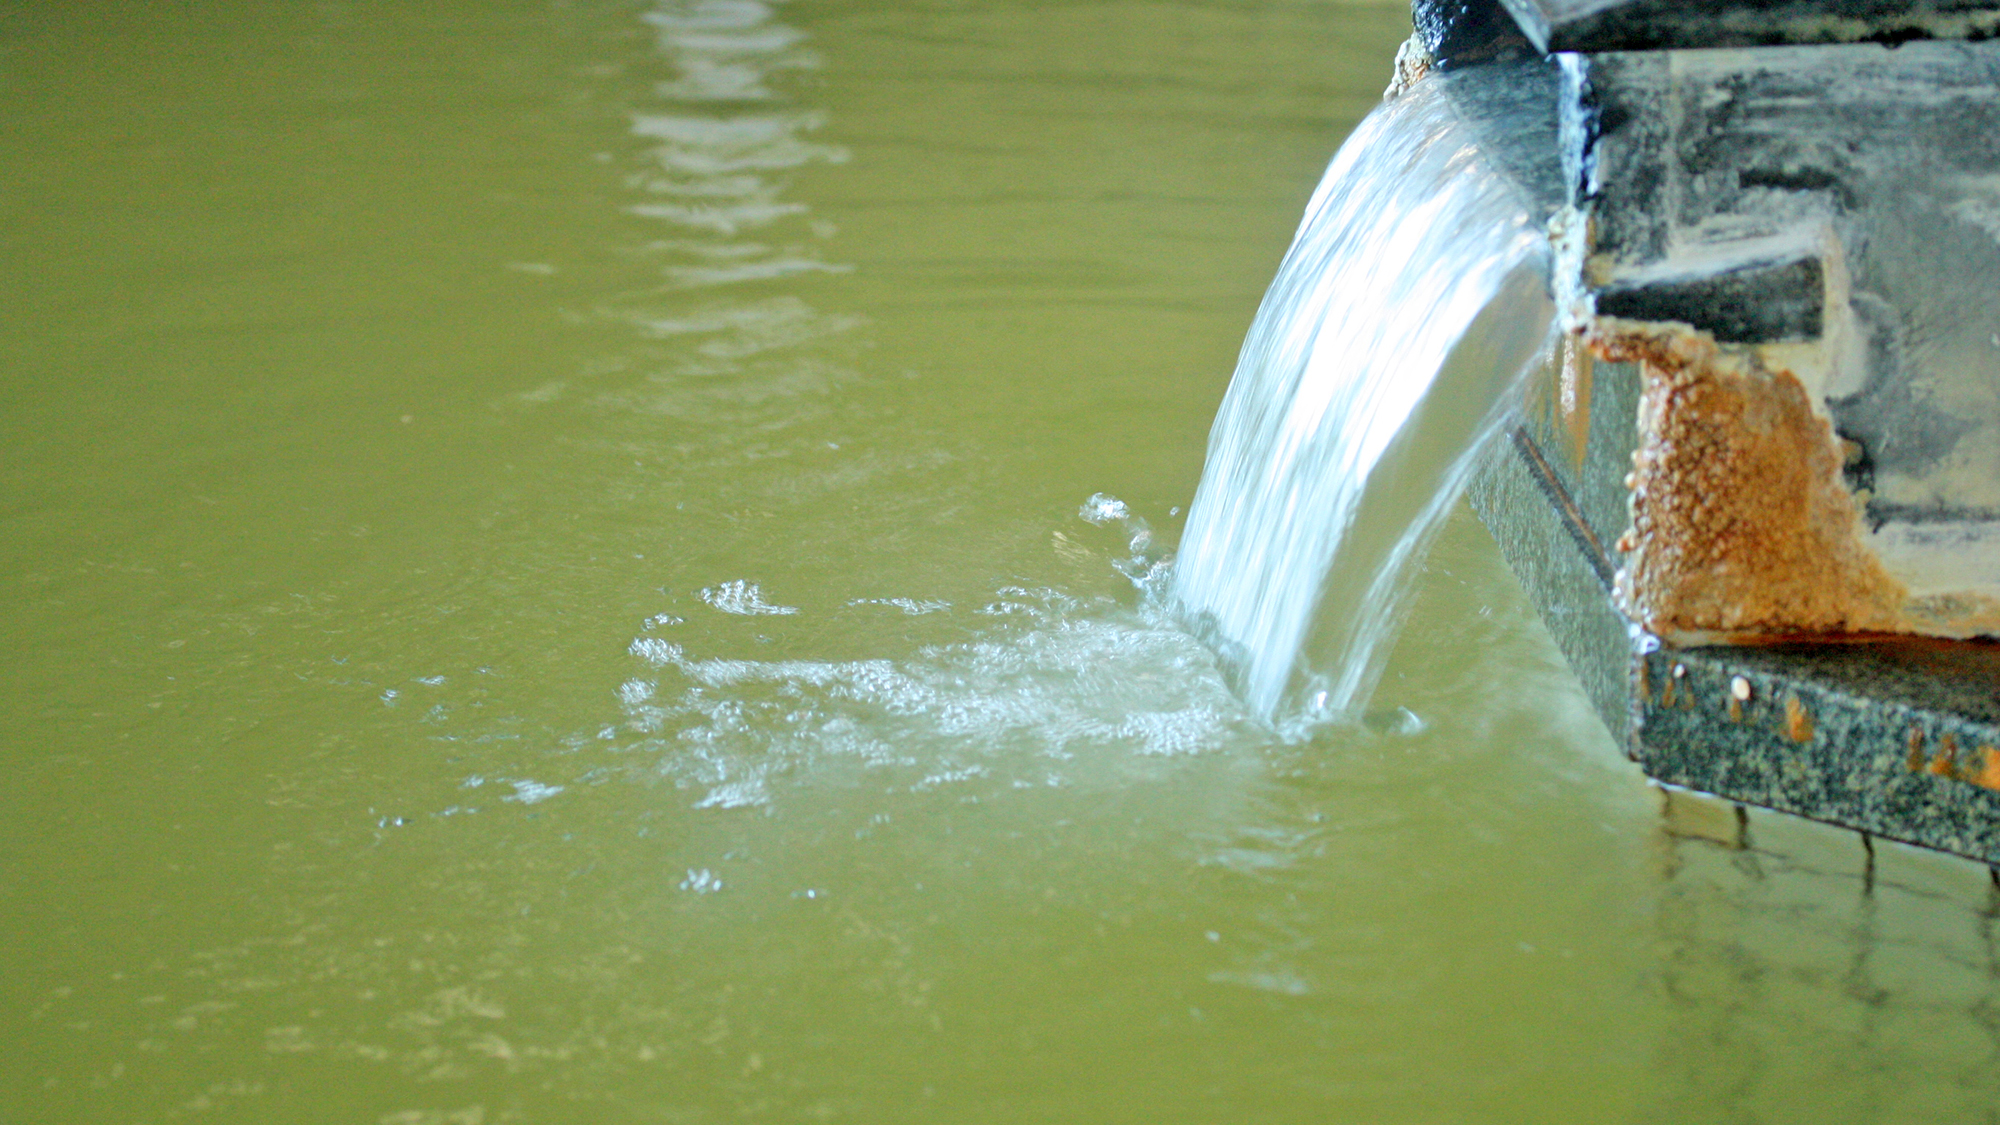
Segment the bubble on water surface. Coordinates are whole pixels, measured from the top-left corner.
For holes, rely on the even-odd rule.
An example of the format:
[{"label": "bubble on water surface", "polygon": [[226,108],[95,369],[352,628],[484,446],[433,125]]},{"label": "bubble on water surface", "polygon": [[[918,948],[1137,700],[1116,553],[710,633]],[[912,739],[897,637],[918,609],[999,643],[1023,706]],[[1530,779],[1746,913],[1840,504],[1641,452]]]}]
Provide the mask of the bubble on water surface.
[{"label": "bubble on water surface", "polygon": [[507,801],[530,805],[544,801],[563,792],[565,786],[544,784],[531,780],[523,779],[509,782],[515,790],[514,795],[502,798]]},{"label": "bubble on water surface", "polygon": [[657,667],[675,663],[681,660],[683,651],[681,646],[656,638],[642,637],[634,640],[628,648],[629,653],[640,658]]},{"label": "bubble on water surface", "polygon": [[1261,991],[1296,997],[1310,994],[1313,990],[1311,983],[1289,967],[1270,970],[1233,971],[1220,971],[1210,974],[1208,979],[1215,983],[1238,985]]},{"label": "bubble on water surface", "polygon": [[772,604],[765,600],[759,586],[740,579],[700,589],[696,595],[705,603],[722,612],[745,616],[768,615],[792,615],[800,612],[799,608]]},{"label": "bubble on water surface", "polygon": [[389,1113],[379,1119],[381,1125],[486,1125],[488,1119],[484,1106],[476,1104],[461,1109],[453,1110],[410,1109]]},{"label": "bubble on water surface", "polygon": [[1079,509],[1079,517],[1095,525],[1104,525],[1111,522],[1128,518],[1130,513],[1126,504],[1115,497],[1100,492],[1092,495]]},{"label": "bubble on water surface", "polygon": [[762,806],[768,803],[769,795],[761,777],[754,777],[747,780],[722,784],[715,787],[701,800],[693,806],[697,809],[730,809]]},{"label": "bubble on water surface", "polygon": [[685,877],[679,884],[679,889],[696,893],[709,893],[723,889],[723,881],[707,868],[688,870]]},{"label": "bubble on water surface", "polygon": [[807,273],[827,273],[838,274],[852,272],[853,266],[840,263],[827,263],[812,259],[785,257],[724,267],[670,267],[663,271],[664,275],[679,286],[688,288],[776,280]]},{"label": "bubble on water surface", "polygon": [[940,600],[919,600],[907,598],[857,598],[849,601],[845,604],[849,607],[865,605],[880,605],[898,609],[907,615],[920,615],[945,611],[951,608],[951,602]]},{"label": "bubble on water surface", "polygon": [[643,217],[664,219],[682,226],[724,235],[734,235],[744,228],[765,226],[780,218],[805,213],[805,204],[769,201],[749,201],[727,204],[703,203],[662,203],[635,205],[628,208],[631,213]]},{"label": "bubble on water surface", "polygon": [[695,0],[695,2],[677,5],[661,10],[642,14],[639,18],[660,28],[671,31],[696,30],[710,31],[747,28],[762,22],[771,15],[771,8],[760,0]]}]

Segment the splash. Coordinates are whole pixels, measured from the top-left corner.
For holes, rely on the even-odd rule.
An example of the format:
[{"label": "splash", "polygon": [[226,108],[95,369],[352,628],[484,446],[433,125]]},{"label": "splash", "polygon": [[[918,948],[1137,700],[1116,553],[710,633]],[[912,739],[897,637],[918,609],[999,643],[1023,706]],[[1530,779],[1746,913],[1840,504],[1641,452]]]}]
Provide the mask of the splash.
[{"label": "splash", "polygon": [[1439,81],[1428,81],[1383,105],[1359,126],[1329,166],[1242,349],[1235,374],[1211,434],[1207,462],[1181,543],[1171,596],[1198,634],[1218,649],[1251,710],[1295,732],[1357,712],[1371,694],[1405,600],[1405,574],[1462,490],[1478,449],[1523,369],[1546,342],[1553,313],[1545,291],[1547,239],[1510,179],[1488,164]]},{"label": "splash", "polygon": [[1053,590],[1008,586],[971,613],[990,622],[973,640],[925,648],[905,659],[754,660],[701,657],[655,636],[637,636],[628,651],[651,669],[620,687],[626,753],[658,761],[659,776],[691,792],[690,808],[717,811],[771,806],[786,794],[861,783],[853,776],[836,784],[829,775],[856,768],[874,775],[877,788],[921,793],[949,786],[983,791],[1066,786],[1142,767],[1140,762],[1193,756],[1257,731],[1214,670],[1211,655],[1169,620],[1122,610],[1109,598],[1078,598]]}]

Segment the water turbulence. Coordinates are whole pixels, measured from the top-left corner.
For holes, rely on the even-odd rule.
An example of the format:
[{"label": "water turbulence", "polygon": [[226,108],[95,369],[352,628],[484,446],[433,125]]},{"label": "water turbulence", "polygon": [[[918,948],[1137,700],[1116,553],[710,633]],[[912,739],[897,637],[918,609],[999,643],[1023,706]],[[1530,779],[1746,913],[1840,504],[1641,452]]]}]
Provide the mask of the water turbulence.
[{"label": "water turbulence", "polygon": [[1368,700],[1404,601],[1405,573],[1459,493],[1518,376],[1547,342],[1553,310],[1546,292],[1546,241],[1541,224],[1513,182],[1487,161],[1441,79],[1432,77],[1382,105],[1360,125],[1331,162],[1240,352],[1238,366],[1212,430],[1206,463],[1174,567],[1173,598],[1197,632],[1218,649],[1251,709],[1288,731],[1355,712]]}]

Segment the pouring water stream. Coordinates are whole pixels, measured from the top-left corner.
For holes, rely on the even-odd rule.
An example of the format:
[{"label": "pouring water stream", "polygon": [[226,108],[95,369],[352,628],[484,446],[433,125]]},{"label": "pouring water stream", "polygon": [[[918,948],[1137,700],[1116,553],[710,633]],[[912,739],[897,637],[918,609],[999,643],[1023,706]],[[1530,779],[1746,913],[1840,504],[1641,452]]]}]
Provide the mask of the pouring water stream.
[{"label": "pouring water stream", "polygon": [[1369,701],[1405,601],[1406,573],[1460,493],[1522,372],[1548,341],[1554,311],[1545,290],[1547,242],[1529,207],[1472,142],[1441,81],[1433,78],[1384,103],[1360,125],[1331,162],[1250,330],[1210,438],[1207,461],[1180,545],[1170,597],[1194,630],[1216,648],[1251,709],[1291,736],[1354,713]]}]

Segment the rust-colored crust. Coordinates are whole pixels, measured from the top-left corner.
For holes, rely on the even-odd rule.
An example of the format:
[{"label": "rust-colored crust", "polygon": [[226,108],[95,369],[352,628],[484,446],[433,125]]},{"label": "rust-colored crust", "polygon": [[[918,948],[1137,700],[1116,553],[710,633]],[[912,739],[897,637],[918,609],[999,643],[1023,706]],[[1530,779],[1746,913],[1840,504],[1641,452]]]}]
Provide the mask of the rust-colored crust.
[{"label": "rust-colored crust", "polygon": [[1814,413],[1804,387],[1792,372],[1767,366],[1753,354],[1724,353],[1703,333],[1620,324],[1602,327],[1588,342],[1600,360],[1637,362],[1642,378],[1638,447],[1629,484],[1632,526],[1617,543],[1626,560],[1617,585],[1626,610],[1649,631],[1671,639],[1702,633],[1743,640],[1786,634],[1817,635],[1899,631],[1906,591],[1861,539],[1857,503],[1842,483],[1837,442],[1827,421]]},{"label": "rust-colored crust", "polygon": [[1435,61],[1423,45],[1419,36],[1414,34],[1400,47],[1396,56],[1391,80],[1383,95],[1385,101],[1392,100],[1408,90],[1432,71]]}]

